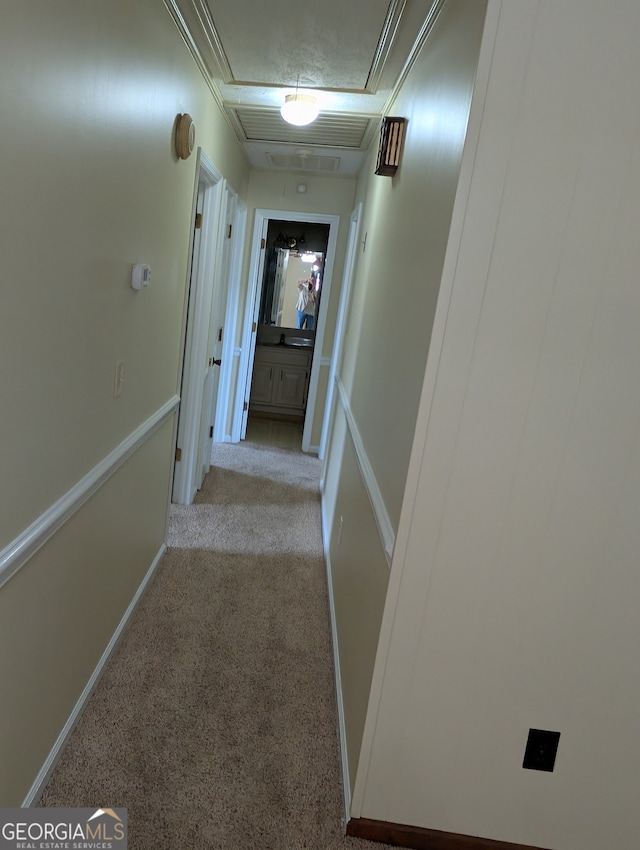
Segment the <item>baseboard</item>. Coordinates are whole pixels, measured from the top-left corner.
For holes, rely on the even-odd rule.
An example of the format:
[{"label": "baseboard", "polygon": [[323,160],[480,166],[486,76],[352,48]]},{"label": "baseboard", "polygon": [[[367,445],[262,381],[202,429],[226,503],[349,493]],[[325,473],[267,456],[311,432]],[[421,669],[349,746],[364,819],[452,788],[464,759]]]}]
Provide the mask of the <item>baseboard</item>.
[{"label": "baseboard", "polygon": [[338,644],[338,638],[332,580],[331,565],[329,551],[329,539],[327,535],[327,525],[324,510],[324,500],[322,500],[322,532],[327,578],[330,620],[334,666],[334,672],[338,719],[338,730],[341,759],[343,793],[344,799],[344,823],[348,823],[351,806],[351,790],[350,786],[348,756],[346,741],[346,731],[344,705],[342,694],[342,690]]},{"label": "baseboard", "polygon": [[94,690],[138,602],[145,590],[157,567],[166,549],[166,544],[163,543],[144,577],[93,672],[36,778],[21,807],[26,808],[35,805],[43,790],[62,752],[67,741],[79,719],[85,706]]},{"label": "baseboard", "polygon": [[400,847],[414,848],[414,850],[544,850],[539,848],[490,839],[386,822],[363,818],[356,818],[348,821],[346,831],[348,836]]}]

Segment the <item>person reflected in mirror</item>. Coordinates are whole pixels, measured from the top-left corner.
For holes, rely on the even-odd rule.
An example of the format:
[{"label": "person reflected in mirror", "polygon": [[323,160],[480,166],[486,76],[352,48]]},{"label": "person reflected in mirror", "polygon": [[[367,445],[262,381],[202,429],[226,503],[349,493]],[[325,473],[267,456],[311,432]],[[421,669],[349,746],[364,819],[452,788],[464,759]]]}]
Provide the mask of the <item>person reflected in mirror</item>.
[{"label": "person reflected in mirror", "polygon": [[313,282],[310,278],[309,280],[299,280],[297,284],[299,293],[296,306],[297,314],[297,328],[313,330],[315,326],[315,315],[316,303],[315,292],[313,286]]}]

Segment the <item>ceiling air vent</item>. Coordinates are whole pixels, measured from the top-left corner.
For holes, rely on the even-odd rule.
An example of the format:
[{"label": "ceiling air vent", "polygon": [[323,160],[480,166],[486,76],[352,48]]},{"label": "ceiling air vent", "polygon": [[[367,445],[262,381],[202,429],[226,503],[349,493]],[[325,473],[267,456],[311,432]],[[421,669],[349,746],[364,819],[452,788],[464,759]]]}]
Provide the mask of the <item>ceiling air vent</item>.
[{"label": "ceiling air vent", "polygon": [[269,165],[274,168],[326,173],[337,172],[340,165],[340,157],[331,156],[309,155],[302,156],[298,154],[291,155],[266,152],[265,156]]},{"label": "ceiling air vent", "polygon": [[304,127],[295,127],[284,122],[278,110],[243,106],[227,105],[226,108],[240,141],[257,141],[319,146],[357,150],[367,149],[371,135],[379,124],[379,119],[366,115],[321,113],[316,121]]}]

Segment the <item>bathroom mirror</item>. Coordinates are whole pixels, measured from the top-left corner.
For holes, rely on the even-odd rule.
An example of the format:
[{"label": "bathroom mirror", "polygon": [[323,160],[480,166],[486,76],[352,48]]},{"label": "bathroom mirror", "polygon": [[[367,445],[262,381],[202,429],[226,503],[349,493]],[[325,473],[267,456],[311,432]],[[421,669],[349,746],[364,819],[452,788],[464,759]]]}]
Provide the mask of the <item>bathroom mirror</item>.
[{"label": "bathroom mirror", "polygon": [[314,330],[321,293],[324,254],[320,252],[304,252],[282,248],[274,248],[267,260],[271,267],[265,281],[260,316],[260,324],[286,328]]},{"label": "bathroom mirror", "polygon": [[[260,325],[284,328],[315,330],[322,290],[322,284],[329,226],[304,223],[296,225],[291,222],[270,221],[268,230],[264,272],[258,321]],[[287,232],[295,227],[297,231],[292,235]]]}]

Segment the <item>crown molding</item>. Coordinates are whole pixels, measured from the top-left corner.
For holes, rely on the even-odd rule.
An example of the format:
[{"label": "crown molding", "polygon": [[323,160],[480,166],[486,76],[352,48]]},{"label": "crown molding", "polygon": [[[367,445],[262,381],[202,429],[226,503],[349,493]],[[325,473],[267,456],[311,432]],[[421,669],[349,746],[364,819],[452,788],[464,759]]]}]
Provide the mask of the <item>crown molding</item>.
[{"label": "crown molding", "polygon": [[376,93],[382,73],[392,47],[403,14],[407,4],[407,0],[392,0],[389,7],[371,67],[366,81],[364,90],[371,93]]},{"label": "crown molding", "polygon": [[203,0],[191,0],[193,8],[198,18],[202,30],[206,38],[212,54],[218,66],[222,79],[225,84],[230,84],[235,82],[233,72],[223,47],[222,43],[207,5]]},{"label": "crown molding", "polygon": [[427,40],[440,13],[448,0],[434,0],[432,5],[399,76],[383,108],[383,115],[389,114],[402,86],[406,80]]},{"label": "crown molding", "polygon": [[189,27],[176,0],[163,0],[165,6],[172,18],[182,38],[185,43],[213,96],[215,101],[224,115],[223,100],[221,94],[214,82],[211,72],[200,51],[192,35]]}]

